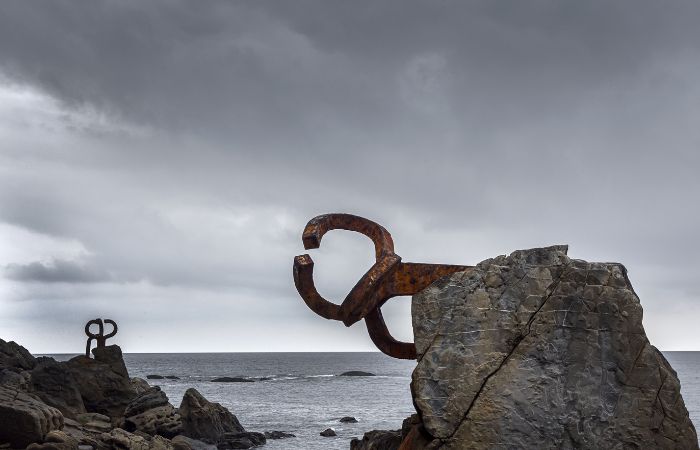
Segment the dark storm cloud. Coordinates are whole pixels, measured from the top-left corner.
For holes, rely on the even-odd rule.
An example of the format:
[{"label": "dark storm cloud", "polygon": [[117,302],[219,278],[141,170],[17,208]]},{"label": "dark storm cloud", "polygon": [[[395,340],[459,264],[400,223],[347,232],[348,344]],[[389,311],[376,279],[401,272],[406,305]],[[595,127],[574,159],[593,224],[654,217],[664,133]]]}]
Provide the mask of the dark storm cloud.
[{"label": "dark storm cloud", "polygon": [[[0,8],[0,221],[54,241],[57,249],[31,249],[35,236],[14,244],[18,249],[4,260],[6,280],[29,286],[8,290],[18,298],[92,299],[94,294],[140,308],[155,298],[178,298],[167,314],[187,316],[190,303],[218,304],[221,295],[237,295],[236,302],[224,302],[215,318],[258,311],[294,316],[300,326],[321,326],[296,297],[290,277],[290,257],[302,251],[298,234],[309,217],[334,210],[356,213],[384,223],[394,235],[398,252],[407,260],[465,264],[518,248],[568,242],[572,256],[623,261],[650,311],[662,311],[666,294],[687,309],[696,308],[700,215],[698,209],[700,153],[700,4],[691,1],[543,2],[302,1],[298,2],[73,1],[5,1]],[[341,299],[371,261],[371,246],[364,240],[333,235],[315,255],[322,292]],[[56,309],[56,317],[72,318],[75,311]],[[60,278],[67,283],[38,286]]]},{"label": "dark storm cloud", "polygon": [[14,280],[28,282],[59,283],[93,283],[110,281],[109,274],[91,269],[80,264],[74,261],[58,260],[54,260],[50,263],[36,262],[22,265],[20,264],[10,264],[5,267],[5,273],[8,278]]}]

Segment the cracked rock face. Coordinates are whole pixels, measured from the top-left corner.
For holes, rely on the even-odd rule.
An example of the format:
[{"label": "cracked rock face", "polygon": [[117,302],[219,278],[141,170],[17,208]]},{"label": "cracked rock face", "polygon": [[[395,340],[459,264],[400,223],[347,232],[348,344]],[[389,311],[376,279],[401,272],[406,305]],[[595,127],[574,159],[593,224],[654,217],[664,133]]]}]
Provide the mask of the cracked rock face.
[{"label": "cracked rock face", "polygon": [[435,439],[429,447],[448,449],[522,448],[639,448],[698,449],[697,437],[680,394],[680,384],[674,371],[662,355],[647,340],[642,324],[642,308],[622,265],[610,263],[591,263],[567,258],[565,245],[520,251],[481,262],[472,272],[458,273],[440,280],[413,297],[413,325],[419,360],[411,381],[414,400],[426,431]]}]

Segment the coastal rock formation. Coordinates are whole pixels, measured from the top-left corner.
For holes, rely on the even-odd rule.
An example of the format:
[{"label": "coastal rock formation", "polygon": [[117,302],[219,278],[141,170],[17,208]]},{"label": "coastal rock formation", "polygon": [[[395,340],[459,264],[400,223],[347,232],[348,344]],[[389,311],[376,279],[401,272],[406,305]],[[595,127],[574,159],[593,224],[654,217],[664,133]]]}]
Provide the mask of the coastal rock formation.
[{"label": "coastal rock formation", "polygon": [[201,441],[186,437],[187,436],[178,435],[172,439],[174,450],[217,450],[217,446],[212,444],[208,444]]},{"label": "coastal rock formation", "polygon": [[[73,358],[66,363],[68,369],[75,380],[83,401],[85,408],[88,412],[97,412],[115,418],[123,416],[125,408],[137,395],[128,376],[123,373],[119,364],[113,362],[103,362],[81,355]],[[107,346],[107,348],[116,346]]]},{"label": "coastal rock formation", "polygon": [[218,403],[210,402],[206,399],[194,388],[189,388],[184,395],[179,410],[182,422],[183,435],[192,438],[212,443],[217,443],[221,440],[225,433],[243,433],[245,431],[236,417],[224,407]]},{"label": "coastal rock formation", "polygon": [[239,449],[246,449],[266,444],[266,438],[263,433],[253,432],[233,432],[224,434],[217,445],[218,450]]},{"label": "coastal rock formation", "polygon": [[120,346],[115,345],[110,345],[108,346],[92,348],[92,353],[95,360],[107,365],[111,371],[124,378],[129,378],[129,377]]},{"label": "coastal rock formation", "polygon": [[167,438],[171,438],[176,436],[182,432],[182,422],[179,414],[175,408],[170,404],[166,395],[158,386],[150,388],[132,401],[127,407],[124,414],[125,415],[124,428],[128,431],[140,431],[150,435],[159,435]]},{"label": "coastal rock formation", "polygon": [[25,450],[74,450],[78,448],[79,443],[77,439],[61,431],[50,431],[44,439],[44,443],[34,443],[28,446]]},{"label": "coastal rock formation", "polygon": [[622,265],[611,263],[593,263],[567,258],[565,245],[546,248],[518,251],[481,262],[470,272],[456,273],[440,280],[413,297],[413,325],[419,361],[411,379],[414,402],[422,420],[422,428],[433,443],[401,448],[480,449],[495,448],[629,448],[698,449],[697,435],[680,394],[680,385],[676,374],[660,352],[649,343],[642,325],[642,308]]},{"label": "coastal rock formation", "polygon": [[402,436],[400,431],[389,431],[376,430],[365,433],[362,439],[352,439],[350,447],[351,450],[398,450],[402,442]]},{"label": "coastal rock formation", "polygon": [[147,381],[141,378],[137,377],[132,377],[130,380],[132,388],[136,394],[136,395],[140,395],[149,389],[150,389],[150,386]]},{"label": "coastal rock formation", "polygon": [[42,357],[37,360],[37,364],[34,369],[30,372],[30,390],[42,400],[43,402],[60,410],[65,417],[71,418],[75,418],[77,414],[85,413],[86,411],[78,386],[69,369],[63,364],[56,362],[53,358]]},{"label": "coastal rock formation", "polygon": [[0,340],[0,369],[8,368],[16,371],[25,370],[30,370],[34,368],[36,364],[35,358],[23,347],[13,341],[7,342],[1,339]]},{"label": "coastal rock formation", "polygon": [[6,386],[0,386],[0,444],[7,443],[14,448],[24,448],[33,443],[42,441],[49,432],[62,429],[64,424],[64,419],[59,410],[47,405],[32,395]]},{"label": "coastal rock formation", "polygon": [[58,362],[51,358],[33,358],[27,350],[13,342],[0,341],[0,440],[0,450],[5,448],[37,450],[211,450],[251,448],[266,443],[266,437],[263,433],[247,432],[225,407],[208,401],[194,389],[187,390],[181,406],[185,418],[184,425],[178,410],[171,405],[165,393],[158,387],[150,387],[145,380],[138,378],[130,379],[119,346],[110,346],[93,350],[96,359],[79,356],[66,362]]}]

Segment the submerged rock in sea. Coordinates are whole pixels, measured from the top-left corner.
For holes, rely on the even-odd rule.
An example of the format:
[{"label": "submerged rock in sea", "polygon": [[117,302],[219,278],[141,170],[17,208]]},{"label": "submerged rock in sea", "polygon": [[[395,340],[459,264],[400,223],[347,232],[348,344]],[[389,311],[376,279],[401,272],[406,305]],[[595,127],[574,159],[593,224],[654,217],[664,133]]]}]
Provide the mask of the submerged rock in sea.
[{"label": "submerged rock in sea", "polygon": [[413,425],[414,434],[420,432],[433,443],[404,444],[402,448],[483,449],[498,447],[517,448],[631,448],[698,449],[698,440],[680,393],[680,384],[675,372],[660,352],[649,343],[642,325],[642,308],[622,265],[611,263],[593,263],[567,258],[565,245],[519,251],[482,262],[471,272],[456,273],[440,280],[413,297],[413,325],[419,361],[411,379],[414,402],[423,423]]},{"label": "submerged rock in sea", "polygon": [[333,437],[337,436],[337,434],[333,428],[328,428],[319,433],[321,436],[326,437]]},{"label": "submerged rock in sea", "polygon": [[351,450],[398,450],[402,442],[402,436],[400,431],[391,431],[375,430],[365,433],[361,440],[356,438],[351,440],[350,447]]},{"label": "submerged rock in sea", "polygon": [[342,373],[338,376],[363,376],[361,377],[368,376],[375,376],[375,374],[373,373],[361,371],[347,371]]},{"label": "submerged rock in sea", "polygon": [[268,439],[276,440],[279,439],[283,439],[295,437],[297,436],[291,433],[280,431],[266,431],[262,434]]},{"label": "submerged rock in sea", "polygon": [[220,377],[210,380],[213,382],[233,383],[234,382],[255,382],[255,380],[253,379],[241,377]]}]

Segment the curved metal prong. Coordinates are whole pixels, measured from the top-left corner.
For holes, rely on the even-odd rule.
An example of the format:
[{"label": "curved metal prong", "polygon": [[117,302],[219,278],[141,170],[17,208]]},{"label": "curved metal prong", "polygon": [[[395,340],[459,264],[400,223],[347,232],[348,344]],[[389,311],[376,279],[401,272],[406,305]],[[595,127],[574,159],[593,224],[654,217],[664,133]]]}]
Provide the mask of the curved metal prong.
[{"label": "curved metal prong", "polygon": [[401,257],[393,253],[383,255],[358,282],[353,288],[344,300],[340,308],[340,315],[345,325],[349,327],[366,316],[369,311],[378,307],[384,299],[379,297],[383,294],[383,285],[393,276],[396,269],[400,264]]},{"label": "curved metal prong", "polygon": [[[85,334],[90,338],[96,339],[101,336],[102,336],[104,332],[104,328],[103,323],[101,319],[95,319],[88,321],[85,326]],[[99,329],[99,333],[92,333],[90,330],[90,326],[92,325],[94,324],[98,325]]]},{"label": "curved metal prong", "polygon": [[94,338],[91,336],[89,336],[87,341],[86,348],[86,356],[89,357],[90,355],[90,351],[91,343]]},{"label": "curved metal prong", "polygon": [[375,246],[375,252],[377,259],[383,254],[394,252],[394,245],[390,234],[385,228],[378,224],[365,218],[349,214],[339,213],[332,213],[318,216],[310,220],[307,224],[302,235],[302,239],[305,249],[312,249],[319,248],[322,238],[328,231],[336,229],[341,229],[360,233],[370,238],[373,242]]},{"label": "curved metal prong", "polygon": [[295,285],[299,294],[310,309],[322,317],[332,320],[341,320],[340,311],[340,306],[328,301],[319,294],[315,287],[313,279],[313,261],[309,255],[307,254],[294,257],[293,274]]},{"label": "curved metal prong", "polygon": [[116,335],[118,331],[118,329],[117,325],[114,320],[109,319],[105,319],[104,322],[106,324],[111,324],[113,327],[113,331],[108,334],[104,336],[104,339],[110,338]]},{"label": "curved metal prong", "polygon": [[415,344],[398,341],[390,335],[382,314],[380,308],[374,308],[365,318],[365,323],[370,337],[377,348],[384,353],[395,358],[402,359],[416,359],[416,349]]}]

